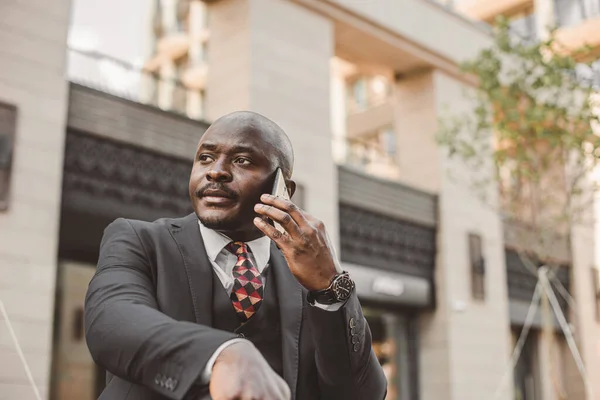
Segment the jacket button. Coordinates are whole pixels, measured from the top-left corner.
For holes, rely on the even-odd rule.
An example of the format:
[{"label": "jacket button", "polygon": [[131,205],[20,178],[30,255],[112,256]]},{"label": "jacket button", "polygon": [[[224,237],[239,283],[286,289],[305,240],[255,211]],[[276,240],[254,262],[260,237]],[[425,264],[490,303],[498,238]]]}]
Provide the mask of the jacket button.
[{"label": "jacket button", "polygon": [[356,335],[358,330],[357,327],[351,328],[351,332],[350,330],[351,335]]},{"label": "jacket button", "polygon": [[351,340],[352,344],[357,344],[359,341],[359,339],[357,335],[352,335]]},{"label": "jacket button", "polygon": [[354,328],[356,326],[356,322],[354,318],[355,317],[351,317],[349,321],[349,324],[350,328]]},{"label": "jacket button", "polygon": [[353,349],[354,352],[356,352],[360,349],[360,345],[361,344],[358,343],[354,344]]}]

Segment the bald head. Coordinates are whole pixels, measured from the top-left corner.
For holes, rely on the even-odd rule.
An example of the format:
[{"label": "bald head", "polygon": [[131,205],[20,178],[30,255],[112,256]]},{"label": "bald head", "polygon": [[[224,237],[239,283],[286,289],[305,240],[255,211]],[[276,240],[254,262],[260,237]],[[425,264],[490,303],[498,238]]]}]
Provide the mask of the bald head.
[{"label": "bald head", "polygon": [[293,148],[289,138],[282,128],[273,121],[263,115],[249,111],[237,111],[225,115],[216,120],[209,128],[205,134],[209,134],[213,130],[220,131],[224,129],[237,135],[260,136],[264,144],[264,148],[260,150],[265,152],[272,159],[273,163],[281,168],[286,178],[291,179],[293,170],[294,158]]}]

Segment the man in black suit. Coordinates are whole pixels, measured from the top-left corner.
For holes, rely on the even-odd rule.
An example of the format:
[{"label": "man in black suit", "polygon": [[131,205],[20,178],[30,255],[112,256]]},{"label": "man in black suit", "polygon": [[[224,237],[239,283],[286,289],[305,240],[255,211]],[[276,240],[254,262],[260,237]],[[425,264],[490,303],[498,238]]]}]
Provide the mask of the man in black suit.
[{"label": "man in black suit", "polygon": [[[107,370],[107,386],[99,399],[104,400],[211,399],[216,400],[351,399],[380,400],[385,397],[386,383],[382,370],[371,348],[371,335],[349,275],[341,270],[323,224],[287,200],[270,195],[277,167],[283,171],[289,192],[293,194],[296,185],[292,180],[293,153],[290,141],[279,126],[261,115],[249,112],[237,112],[218,119],[201,138],[191,173],[189,191],[195,213],[183,218],[147,222],[118,219],[106,228],[101,245],[97,271],[90,283],[86,297],[85,318],[87,344],[95,361]],[[275,221],[285,228],[283,234],[267,221]]]}]

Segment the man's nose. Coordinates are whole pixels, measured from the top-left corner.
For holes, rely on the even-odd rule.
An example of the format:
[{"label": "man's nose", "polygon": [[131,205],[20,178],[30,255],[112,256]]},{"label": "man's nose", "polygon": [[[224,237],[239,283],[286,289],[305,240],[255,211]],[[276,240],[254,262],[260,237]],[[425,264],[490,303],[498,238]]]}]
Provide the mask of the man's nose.
[{"label": "man's nose", "polygon": [[209,181],[222,182],[228,182],[232,180],[232,176],[230,171],[227,167],[224,161],[218,161],[213,164],[211,169],[207,173],[207,178]]}]

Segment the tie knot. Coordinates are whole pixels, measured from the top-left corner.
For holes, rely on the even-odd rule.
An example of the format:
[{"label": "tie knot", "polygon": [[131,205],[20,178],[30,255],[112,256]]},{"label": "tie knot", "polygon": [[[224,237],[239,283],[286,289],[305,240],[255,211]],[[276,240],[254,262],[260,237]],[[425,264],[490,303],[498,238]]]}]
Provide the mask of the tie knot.
[{"label": "tie knot", "polygon": [[248,248],[245,242],[231,242],[226,246],[227,250],[234,254],[238,256],[248,254]]}]

